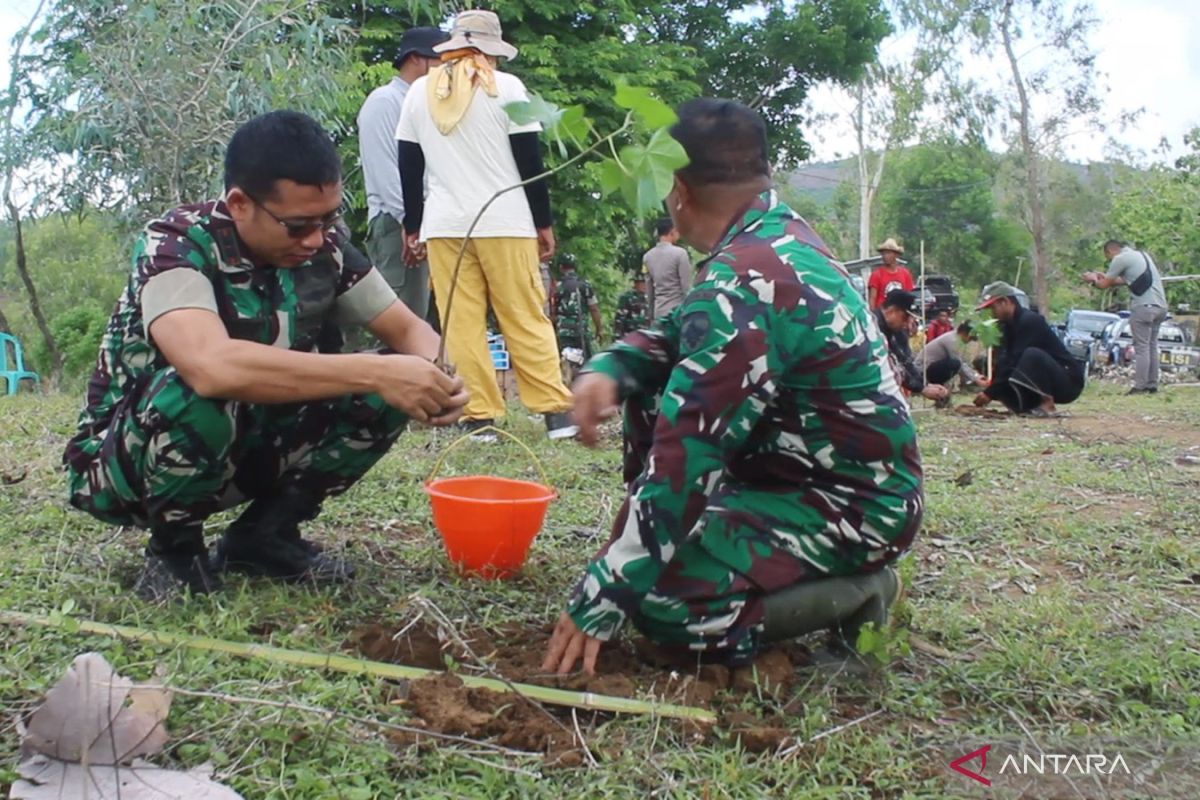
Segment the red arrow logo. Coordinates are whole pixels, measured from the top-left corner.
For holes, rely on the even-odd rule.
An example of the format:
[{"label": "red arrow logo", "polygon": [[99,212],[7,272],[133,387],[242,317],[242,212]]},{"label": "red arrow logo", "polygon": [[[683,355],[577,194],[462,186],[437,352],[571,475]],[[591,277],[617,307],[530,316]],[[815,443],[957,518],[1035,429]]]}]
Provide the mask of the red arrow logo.
[{"label": "red arrow logo", "polygon": [[[982,747],[975,751],[961,757],[951,762],[950,767],[959,773],[990,787],[993,782],[981,774],[986,767],[987,763],[987,754],[990,750],[992,746],[990,744]],[[972,761],[977,758],[980,760],[979,772],[975,772],[962,766],[964,763]]]}]

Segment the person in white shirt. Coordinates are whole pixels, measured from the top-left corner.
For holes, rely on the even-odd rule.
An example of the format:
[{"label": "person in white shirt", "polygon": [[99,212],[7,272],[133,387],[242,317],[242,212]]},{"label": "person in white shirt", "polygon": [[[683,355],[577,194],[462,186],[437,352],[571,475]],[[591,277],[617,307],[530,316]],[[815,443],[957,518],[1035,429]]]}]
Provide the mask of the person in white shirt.
[{"label": "person in white shirt", "polygon": [[[503,40],[499,19],[492,11],[463,11],[454,21],[450,40],[435,47],[444,61],[413,85],[405,101],[396,134],[405,207],[404,227],[409,250],[419,256],[426,247],[449,357],[471,390],[463,425],[473,431],[490,425],[507,410],[487,347],[487,310],[492,307],[513,359],[521,401],[530,411],[543,414],[550,439],[566,439],[578,433],[570,415],[573,401],[561,377],[554,327],[543,309],[546,299],[538,264],[553,257],[555,242],[548,188],[544,178],[500,195],[478,216],[491,197],[544,172],[539,139],[540,124],[516,124],[504,110],[508,104],[530,99],[520,79],[497,68],[500,58],[514,59],[518,50]],[[469,239],[451,300],[456,260],[468,233]],[[427,176],[427,198],[421,191]]]},{"label": "person in white shirt", "polygon": [[401,225],[404,215],[404,204],[401,186],[395,134],[404,100],[412,83],[427,73],[431,66],[440,62],[440,57],[433,48],[450,38],[445,32],[431,26],[405,30],[393,63],[398,74],[387,84],[372,91],[364,103],[357,117],[360,155],[366,189],[368,209],[367,251],[370,259],[403,303],[420,318],[426,318],[430,302],[429,266],[427,260],[406,258],[404,233]]}]

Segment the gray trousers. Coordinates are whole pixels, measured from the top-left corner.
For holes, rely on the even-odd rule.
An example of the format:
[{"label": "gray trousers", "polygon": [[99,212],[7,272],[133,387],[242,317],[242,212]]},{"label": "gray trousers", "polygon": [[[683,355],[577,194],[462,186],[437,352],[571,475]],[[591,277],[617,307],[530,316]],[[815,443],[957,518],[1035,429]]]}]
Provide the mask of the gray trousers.
[{"label": "gray trousers", "polygon": [[430,304],[430,281],[429,266],[427,261],[410,268],[403,262],[404,234],[402,226],[396,219],[386,212],[381,212],[371,219],[368,228],[366,245],[369,258],[395,292],[401,301],[421,319],[426,319]]},{"label": "gray trousers", "polygon": [[1138,305],[1131,310],[1130,327],[1135,354],[1135,377],[1134,388],[1141,389],[1157,388],[1159,372],[1159,358],[1158,337],[1160,328],[1167,315],[1167,309],[1156,305]]}]

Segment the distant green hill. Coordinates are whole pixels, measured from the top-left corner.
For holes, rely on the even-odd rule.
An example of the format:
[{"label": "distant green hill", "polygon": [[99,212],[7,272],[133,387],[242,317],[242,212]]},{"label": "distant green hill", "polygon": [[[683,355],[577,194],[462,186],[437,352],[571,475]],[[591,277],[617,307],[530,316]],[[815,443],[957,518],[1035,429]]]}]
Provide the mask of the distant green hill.
[{"label": "distant green hill", "polygon": [[[836,161],[805,163],[786,175],[785,182],[797,193],[822,205],[831,204],[840,185],[847,184],[855,188],[858,180],[856,159],[847,158]],[[1063,162],[1061,163],[1085,185],[1101,177],[1109,179],[1121,168],[1130,169],[1126,166],[1100,162],[1085,164]]]},{"label": "distant green hill", "polygon": [[786,183],[799,194],[809,198],[822,205],[829,205],[833,200],[836,191],[842,183],[856,184],[857,180],[857,166],[854,160],[849,158],[831,162],[816,162],[800,165],[786,177]]}]

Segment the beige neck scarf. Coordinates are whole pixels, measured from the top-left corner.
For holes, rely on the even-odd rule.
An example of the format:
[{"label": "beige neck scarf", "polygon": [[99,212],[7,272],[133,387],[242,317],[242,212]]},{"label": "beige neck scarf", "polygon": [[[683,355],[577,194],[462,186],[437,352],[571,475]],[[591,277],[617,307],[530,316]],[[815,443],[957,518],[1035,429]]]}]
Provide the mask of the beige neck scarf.
[{"label": "beige neck scarf", "polygon": [[474,49],[468,48],[442,54],[443,64],[431,69],[427,84],[428,99],[432,117],[438,129],[443,135],[447,135],[454,130],[461,121],[469,107],[477,88],[482,88],[491,97],[498,96],[494,63],[485,55]]}]

